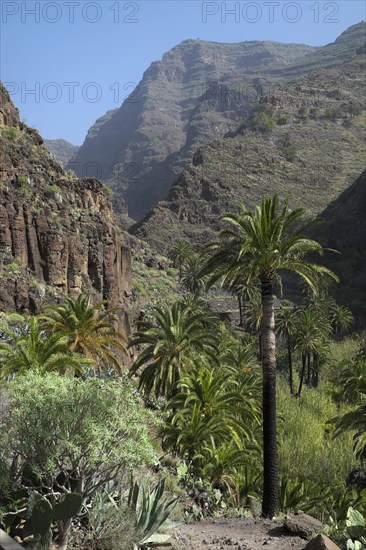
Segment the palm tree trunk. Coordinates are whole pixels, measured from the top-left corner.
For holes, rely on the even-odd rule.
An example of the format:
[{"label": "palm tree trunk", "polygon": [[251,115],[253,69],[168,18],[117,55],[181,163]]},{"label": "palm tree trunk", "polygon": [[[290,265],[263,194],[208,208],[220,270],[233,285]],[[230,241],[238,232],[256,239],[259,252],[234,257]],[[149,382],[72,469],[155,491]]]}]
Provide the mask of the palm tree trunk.
[{"label": "palm tree trunk", "polygon": [[311,355],[309,352],[307,355],[307,375],[306,384],[309,388],[311,385]]},{"label": "palm tree trunk", "polygon": [[262,281],[261,289],[262,294],[261,348],[261,353],[263,376],[263,474],[263,490],[262,513],[264,517],[271,518],[277,513],[278,507],[278,465],[277,442],[276,417],[276,365],[275,332],[273,286],[272,280]]},{"label": "palm tree trunk", "polygon": [[291,341],[289,335],[288,337],[287,344],[288,354],[289,374],[289,380],[290,392],[292,396],[294,394],[293,379],[293,373],[292,358]]},{"label": "palm tree trunk", "polygon": [[300,397],[301,395],[302,388],[304,376],[305,375],[306,363],[306,353],[303,352],[302,355],[302,367],[300,379],[300,382],[297,396]]},{"label": "palm tree trunk", "polygon": [[240,295],[239,294],[237,295],[239,310],[239,315],[240,317],[239,322],[239,326],[242,327],[244,326],[243,321],[244,321],[243,317],[243,313],[242,302]]}]

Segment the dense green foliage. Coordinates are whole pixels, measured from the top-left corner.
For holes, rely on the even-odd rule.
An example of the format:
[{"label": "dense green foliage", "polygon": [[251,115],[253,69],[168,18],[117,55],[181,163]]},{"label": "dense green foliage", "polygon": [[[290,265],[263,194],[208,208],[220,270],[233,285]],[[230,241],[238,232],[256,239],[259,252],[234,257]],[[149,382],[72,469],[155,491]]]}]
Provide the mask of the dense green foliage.
[{"label": "dense green foliage", "polygon": [[[272,303],[276,323],[278,483],[279,512],[301,509],[327,522],[340,544],[346,541],[346,521],[351,522],[349,508],[366,515],[365,422],[366,375],[364,342],[359,334],[350,335],[353,319],[348,309],[335,303],[326,270],[299,260],[318,245],[301,236],[299,226],[280,243],[289,216],[295,222],[302,212],[290,213],[286,204],[283,211],[274,210],[266,218],[258,208],[253,218],[243,211],[244,219],[233,217],[234,231],[225,230],[221,240],[202,252],[181,256],[180,272],[172,271],[179,292],[172,294],[169,284],[137,322],[128,344],[134,356],[129,379],[123,376],[119,354],[125,343],[115,328],[115,312],[93,304],[84,296],[44,310],[38,316],[2,315],[0,331],[0,365],[3,378],[0,467],[0,523],[12,534],[24,535],[34,506],[49,509],[45,545],[53,539],[68,544],[69,550],[137,548],[169,537],[161,532],[180,495],[185,496],[173,514],[191,521],[208,515],[261,513],[259,502],[263,499],[262,374],[260,367],[265,335],[261,290],[269,275],[266,269],[270,262],[273,290],[281,296],[275,271],[282,267],[294,267],[317,293],[305,291],[298,304],[276,297]],[[218,291],[234,297],[239,306],[238,325],[222,322],[211,306]],[[65,511],[62,521],[52,512],[67,496],[80,494],[84,502],[80,513],[72,521]],[[349,532],[350,542],[357,547],[357,540]],[[194,260],[201,268],[189,271]],[[195,284],[186,284],[188,272]],[[237,230],[244,232],[239,240]]]}]

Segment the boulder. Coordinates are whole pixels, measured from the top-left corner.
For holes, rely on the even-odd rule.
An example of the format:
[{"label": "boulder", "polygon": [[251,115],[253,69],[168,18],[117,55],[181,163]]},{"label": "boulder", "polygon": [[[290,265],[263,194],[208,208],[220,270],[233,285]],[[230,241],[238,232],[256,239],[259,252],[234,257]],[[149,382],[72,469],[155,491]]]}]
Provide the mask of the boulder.
[{"label": "boulder", "polygon": [[304,538],[310,538],[312,535],[317,534],[323,531],[324,527],[322,523],[316,519],[300,511],[293,514],[287,514],[284,525],[289,532],[297,536]]},{"label": "boulder", "polygon": [[322,534],[320,534],[316,536],[316,537],[309,541],[304,550],[341,550],[339,546],[338,546],[333,542],[326,536]]}]

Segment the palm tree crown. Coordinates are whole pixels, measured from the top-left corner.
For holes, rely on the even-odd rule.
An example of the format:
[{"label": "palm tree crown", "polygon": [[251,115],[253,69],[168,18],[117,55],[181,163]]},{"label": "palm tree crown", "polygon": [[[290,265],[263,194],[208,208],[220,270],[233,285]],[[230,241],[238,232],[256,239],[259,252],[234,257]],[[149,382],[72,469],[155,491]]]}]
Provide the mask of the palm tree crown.
[{"label": "palm tree crown", "polygon": [[118,318],[116,309],[105,309],[102,301],[93,305],[90,296],[80,294],[77,299],[66,298],[64,302],[57,306],[46,306],[40,316],[43,326],[48,329],[54,334],[58,333],[66,337],[70,350],[81,354],[93,361],[96,368],[113,366],[117,371],[121,371],[121,358],[117,356],[116,350],[127,353],[123,343],[124,337],[117,329]]},{"label": "palm tree crown", "polygon": [[205,315],[200,312],[194,314],[190,307],[185,307],[183,302],[175,302],[173,306],[155,307],[151,313],[152,320],[143,321],[138,324],[138,330],[132,334],[129,346],[135,346],[146,345],[132,366],[131,374],[136,373],[140,367],[145,366],[140,378],[140,385],[148,394],[152,391],[158,396],[171,396],[177,390],[181,376],[195,361],[197,353],[200,352],[211,358],[213,362],[217,362],[218,335],[208,328]]},{"label": "palm tree crown", "polygon": [[78,371],[89,364],[87,360],[79,355],[70,351],[68,344],[67,337],[60,334],[47,335],[41,328],[36,317],[33,316],[23,335],[7,327],[3,327],[7,341],[0,342],[0,370],[1,376],[6,376],[10,374],[17,374],[25,371],[31,369],[39,373],[52,372],[57,371],[63,373],[68,369],[72,369]]}]

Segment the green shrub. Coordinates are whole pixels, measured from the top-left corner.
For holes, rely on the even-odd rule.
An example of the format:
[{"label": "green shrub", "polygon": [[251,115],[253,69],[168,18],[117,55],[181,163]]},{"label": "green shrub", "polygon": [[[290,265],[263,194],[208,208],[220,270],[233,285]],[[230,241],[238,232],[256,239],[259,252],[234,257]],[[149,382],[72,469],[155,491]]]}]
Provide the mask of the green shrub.
[{"label": "green shrub", "polygon": [[[153,417],[143,406],[131,385],[123,380],[105,382],[95,379],[84,380],[60,376],[56,374],[39,375],[29,372],[6,384],[9,396],[11,416],[4,413],[0,419],[1,429],[0,440],[4,455],[9,456],[14,453],[22,456],[22,464],[27,463],[31,471],[38,477],[47,478],[51,482],[62,473],[65,477],[65,487],[71,488],[70,483],[77,478],[82,477],[84,481],[83,497],[92,495],[97,488],[92,481],[96,476],[100,476],[102,483],[111,476],[115,477],[119,471],[154,463],[155,455],[149,435],[149,426],[153,421]],[[71,464],[78,464],[78,472],[69,472]]]},{"label": "green shrub", "polygon": [[17,140],[19,135],[18,128],[13,126],[5,126],[1,131],[1,135],[6,139],[8,139],[12,141],[16,141]]},{"label": "green shrub", "polygon": [[305,391],[300,400],[296,400],[290,396],[284,380],[279,380],[279,394],[278,411],[281,418],[279,426],[280,461],[282,473],[286,475],[291,479],[319,484],[320,481],[325,487],[331,487],[333,496],[344,492],[346,479],[351,470],[358,464],[352,452],[352,434],[344,434],[337,440],[333,440],[331,428],[326,422],[339,411],[324,387]]},{"label": "green shrub", "polygon": [[108,185],[104,184],[103,183],[102,187],[104,191],[108,196],[112,196],[114,193],[113,189],[111,189]]},{"label": "green shrub", "polygon": [[60,193],[61,192],[61,188],[58,185],[54,184],[53,185],[49,185],[46,190],[47,193],[52,194]]}]

